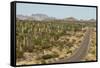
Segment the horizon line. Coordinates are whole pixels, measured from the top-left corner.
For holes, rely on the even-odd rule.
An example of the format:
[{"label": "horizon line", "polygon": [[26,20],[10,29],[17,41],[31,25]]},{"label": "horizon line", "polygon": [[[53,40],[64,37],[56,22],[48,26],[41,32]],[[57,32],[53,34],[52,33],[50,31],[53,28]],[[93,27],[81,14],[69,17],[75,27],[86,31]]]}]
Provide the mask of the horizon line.
[{"label": "horizon line", "polygon": [[31,14],[16,14],[17,17],[17,15],[28,16],[32,16],[32,14],[41,14],[45,15],[49,17],[53,17],[57,19],[64,19],[69,18],[73,18],[77,20],[90,20],[92,19],[97,20],[95,18],[83,19],[85,18],[81,19],[83,18],[78,19],[77,17],[72,16],[68,16],[61,18],[57,18],[56,16],[52,16],[42,13],[33,13]]}]

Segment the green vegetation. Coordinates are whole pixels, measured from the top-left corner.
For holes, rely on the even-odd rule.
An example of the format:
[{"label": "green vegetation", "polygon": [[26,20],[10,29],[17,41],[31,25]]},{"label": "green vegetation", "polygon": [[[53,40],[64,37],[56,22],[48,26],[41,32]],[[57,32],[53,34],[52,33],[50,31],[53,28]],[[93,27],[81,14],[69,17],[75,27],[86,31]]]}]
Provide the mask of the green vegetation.
[{"label": "green vegetation", "polygon": [[[24,58],[24,56],[23,56],[25,52],[33,53],[33,55],[35,55],[38,59],[38,57],[42,60],[39,62],[44,63],[46,63],[45,59],[46,60],[54,58],[58,58],[60,57],[61,59],[61,56],[59,56],[64,52],[62,51],[66,52],[64,53],[65,55],[64,56],[68,54],[69,53],[70,53],[74,52],[69,49],[74,46],[74,44],[78,41],[80,41],[79,43],[81,43],[81,41],[82,40],[77,40],[77,38],[82,38],[83,36],[82,32],[85,30],[87,30],[83,28],[89,27],[93,27],[93,25],[89,26],[88,27],[89,23],[69,23],[71,22],[67,23],[62,21],[33,21],[23,20],[25,21],[21,20],[17,20],[16,25],[16,53],[17,57],[16,55],[17,60],[20,59]],[[71,40],[72,37],[76,37],[76,38]],[[78,36],[77,33],[78,33],[80,32],[80,33]],[[56,48],[56,49],[52,50],[54,49],[52,48]],[[62,52],[62,53],[58,53],[58,52]],[[57,48],[59,50],[56,50]],[[56,52],[54,53],[53,51],[54,51]],[[95,51],[91,52],[94,53],[94,52]],[[51,52],[50,54],[48,53]],[[78,45],[80,45],[78,44],[76,44]],[[47,53],[49,54],[46,54]]]}]

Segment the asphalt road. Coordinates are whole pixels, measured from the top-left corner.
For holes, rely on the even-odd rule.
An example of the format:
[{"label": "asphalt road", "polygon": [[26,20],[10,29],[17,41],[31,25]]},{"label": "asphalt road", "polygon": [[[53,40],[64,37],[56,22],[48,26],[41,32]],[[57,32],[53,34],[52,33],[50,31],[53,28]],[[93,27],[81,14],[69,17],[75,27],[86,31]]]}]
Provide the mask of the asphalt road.
[{"label": "asphalt road", "polygon": [[87,30],[84,36],[81,44],[80,45],[80,46],[74,53],[71,57],[62,59],[54,62],[52,63],[59,63],[72,62],[80,62],[82,59],[83,58],[85,57],[87,53],[90,46],[89,44],[90,40],[91,29],[87,29]]}]

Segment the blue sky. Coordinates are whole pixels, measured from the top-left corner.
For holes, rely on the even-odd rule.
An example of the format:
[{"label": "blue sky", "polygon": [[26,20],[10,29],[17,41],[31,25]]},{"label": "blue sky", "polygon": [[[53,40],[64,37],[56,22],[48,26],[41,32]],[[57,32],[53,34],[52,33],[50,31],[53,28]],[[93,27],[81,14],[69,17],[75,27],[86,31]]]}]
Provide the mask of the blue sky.
[{"label": "blue sky", "polygon": [[17,3],[16,6],[16,14],[19,15],[19,14],[24,15],[28,15],[40,13],[45,14],[49,16],[59,18],[74,17],[78,19],[87,19],[85,20],[90,19],[96,19],[96,8],[94,7],[83,7],[69,6],[64,6],[54,5],[50,5],[36,4],[21,3]]}]

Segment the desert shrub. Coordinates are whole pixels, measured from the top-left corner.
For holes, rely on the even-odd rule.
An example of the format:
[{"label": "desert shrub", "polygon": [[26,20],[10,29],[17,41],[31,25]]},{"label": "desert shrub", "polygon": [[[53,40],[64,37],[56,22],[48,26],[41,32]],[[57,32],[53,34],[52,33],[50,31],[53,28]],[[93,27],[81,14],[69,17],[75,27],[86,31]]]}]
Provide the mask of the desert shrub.
[{"label": "desert shrub", "polygon": [[70,50],[66,53],[72,53],[72,51]]},{"label": "desert shrub", "polygon": [[16,54],[16,58],[23,58],[24,51],[21,51],[17,49]]},{"label": "desert shrub", "polygon": [[72,39],[72,43],[75,43],[77,41],[74,39]]},{"label": "desert shrub", "polygon": [[34,46],[28,45],[29,46],[24,46],[23,49],[24,52],[33,52]]},{"label": "desert shrub", "polygon": [[46,59],[55,58],[59,56],[57,53],[52,53],[54,54],[47,54],[42,56],[42,59]]},{"label": "desert shrub", "polygon": [[52,55],[46,54],[48,55],[44,55],[43,54],[42,59],[48,59],[52,58]]},{"label": "desert shrub", "polygon": [[46,64],[46,61],[42,59],[41,62],[42,64]]},{"label": "desert shrub", "polygon": [[73,46],[73,44],[69,42],[69,43],[66,44],[69,48]]}]

